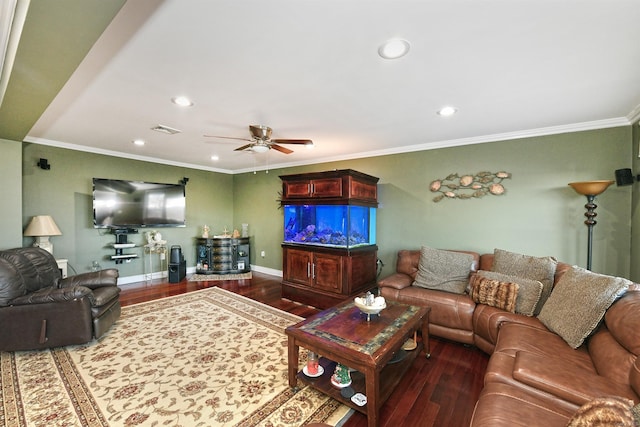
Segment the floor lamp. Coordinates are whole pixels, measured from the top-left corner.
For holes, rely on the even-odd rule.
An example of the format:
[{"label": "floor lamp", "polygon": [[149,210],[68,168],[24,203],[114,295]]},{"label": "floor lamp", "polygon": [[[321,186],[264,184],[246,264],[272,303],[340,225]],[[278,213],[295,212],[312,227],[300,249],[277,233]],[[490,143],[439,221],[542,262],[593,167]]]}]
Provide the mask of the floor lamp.
[{"label": "floor lamp", "polygon": [[588,228],[587,270],[591,270],[592,262],[592,240],[593,228],[596,223],[595,217],[597,216],[595,210],[597,206],[594,202],[596,196],[604,192],[609,186],[616,181],[610,180],[598,180],[596,181],[575,182],[567,184],[570,186],[578,193],[587,197],[587,203],[585,207],[587,210],[585,214],[587,218],[584,222]]}]

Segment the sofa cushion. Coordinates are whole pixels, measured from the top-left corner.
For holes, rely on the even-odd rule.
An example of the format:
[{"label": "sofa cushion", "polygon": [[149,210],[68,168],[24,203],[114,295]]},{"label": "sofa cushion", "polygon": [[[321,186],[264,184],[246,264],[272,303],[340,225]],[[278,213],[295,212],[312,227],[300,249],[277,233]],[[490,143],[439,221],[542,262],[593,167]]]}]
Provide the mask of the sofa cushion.
[{"label": "sofa cushion", "polygon": [[470,427],[530,427],[534,425],[552,427],[565,425],[575,410],[562,408],[552,402],[540,398],[517,387],[510,385],[498,383],[489,383],[483,388],[475,407]]},{"label": "sofa cushion", "polygon": [[624,347],[631,353],[636,356],[640,356],[640,328],[637,326],[640,325],[640,291],[634,290],[630,290],[619,300],[608,309],[605,315],[605,322],[609,331],[614,337],[618,343]]},{"label": "sofa cushion", "polygon": [[598,374],[602,376],[623,384],[630,384],[630,371],[634,369],[633,366],[637,357],[625,349],[615,338],[606,327],[600,326],[595,333],[591,335],[588,341],[588,350]]},{"label": "sofa cushion", "polygon": [[22,277],[19,273],[17,269],[10,260],[0,257],[0,306],[6,306],[15,298],[26,294],[26,286]]},{"label": "sofa cushion", "polygon": [[573,348],[579,347],[598,325],[607,310],[613,302],[626,292],[631,282],[622,278],[597,274],[576,266],[562,276],[541,311],[538,317],[545,326],[562,337]]},{"label": "sofa cushion", "polygon": [[415,280],[418,271],[418,267],[420,258],[420,250],[399,250],[397,255],[396,268],[397,273],[405,274],[411,277],[412,281]]},{"label": "sofa cushion", "polygon": [[543,284],[537,280],[533,280],[491,271],[479,270],[476,275],[499,281],[514,283],[518,285],[518,289],[515,310],[516,313],[522,314],[528,316],[533,316],[535,309],[537,306],[540,299],[543,288]]},{"label": "sofa cushion", "polygon": [[470,343],[473,343],[473,313],[477,304],[466,294],[457,294],[422,288],[412,286],[401,290],[388,287],[381,288],[381,295],[388,299],[400,302],[406,304],[430,307],[429,324],[430,331],[433,331],[434,327],[440,326],[446,329],[464,331],[464,335],[469,338]]},{"label": "sofa cushion", "polygon": [[492,271],[513,276],[539,281],[543,284],[543,288],[538,305],[533,313],[537,315],[552,291],[557,262],[553,257],[538,257],[520,254],[496,248],[494,251],[494,258],[492,267]]},{"label": "sofa cushion", "polygon": [[460,294],[465,293],[469,278],[469,275],[474,265],[474,259],[471,254],[444,250],[435,249],[423,246],[421,252],[417,275],[413,285],[419,287],[438,290]]},{"label": "sofa cushion", "polygon": [[531,325],[507,322],[501,326],[495,348],[495,353],[502,353],[514,358],[517,352],[525,352],[539,355],[544,358],[556,357],[571,365],[575,365],[586,372],[597,374],[597,372],[586,346],[583,346],[575,350],[568,346],[566,342],[559,336],[549,330]]},{"label": "sofa cushion", "polygon": [[516,302],[519,286],[517,283],[507,282],[492,279],[478,275],[474,275],[470,280],[470,296],[473,301],[480,304],[484,304],[510,312],[515,312]]}]

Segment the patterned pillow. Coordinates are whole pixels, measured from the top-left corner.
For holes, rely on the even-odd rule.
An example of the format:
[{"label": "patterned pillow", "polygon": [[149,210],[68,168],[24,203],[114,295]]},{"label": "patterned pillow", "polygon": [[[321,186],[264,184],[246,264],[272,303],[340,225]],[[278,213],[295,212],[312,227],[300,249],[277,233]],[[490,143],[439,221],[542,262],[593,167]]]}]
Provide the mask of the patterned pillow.
[{"label": "patterned pillow", "polygon": [[515,283],[507,282],[491,279],[478,275],[474,275],[470,280],[470,297],[474,302],[491,306],[510,312],[515,312],[516,302],[519,285]]},{"label": "patterned pillow", "polygon": [[635,423],[634,403],[632,400],[616,396],[600,397],[588,402],[582,406],[575,412],[566,427],[582,427],[605,426],[634,427]]},{"label": "patterned pillow", "polygon": [[494,249],[494,259],[492,267],[492,271],[513,276],[539,281],[543,284],[543,288],[539,302],[533,313],[537,315],[551,293],[553,286],[557,262],[553,257],[535,257],[511,252],[499,249]]},{"label": "patterned pillow", "polygon": [[579,347],[598,325],[608,308],[620,297],[624,294],[632,283],[626,279],[594,273],[579,267],[574,266],[562,276],[539,314],[538,318],[546,327],[560,336],[573,348]]},{"label": "patterned pillow", "polygon": [[474,261],[473,256],[469,254],[443,250],[435,249],[424,246],[421,249],[421,254],[417,274],[413,286],[440,290],[453,293],[462,294],[465,292],[468,283],[469,277]]},{"label": "patterned pillow", "polygon": [[518,284],[518,289],[515,310],[516,313],[525,315],[526,316],[533,316],[542,293],[543,285],[540,281],[532,280],[504,274],[490,271],[486,271],[480,270],[475,274],[489,279],[497,280],[501,282],[508,282]]}]

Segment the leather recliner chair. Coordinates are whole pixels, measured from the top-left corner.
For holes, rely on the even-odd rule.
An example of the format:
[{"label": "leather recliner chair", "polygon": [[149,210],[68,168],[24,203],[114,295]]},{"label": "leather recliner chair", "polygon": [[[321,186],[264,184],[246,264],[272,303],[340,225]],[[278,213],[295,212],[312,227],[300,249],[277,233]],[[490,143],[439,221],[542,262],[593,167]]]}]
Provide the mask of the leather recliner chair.
[{"label": "leather recliner chair", "polygon": [[10,351],[38,349],[85,343],[101,337],[115,322],[120,316],[121,310],[117,280],[119,274],[117,269],[109,269],[63,278],[54,257],[48,251],[35,247],[26,247],[0,251],[0,351]]}]

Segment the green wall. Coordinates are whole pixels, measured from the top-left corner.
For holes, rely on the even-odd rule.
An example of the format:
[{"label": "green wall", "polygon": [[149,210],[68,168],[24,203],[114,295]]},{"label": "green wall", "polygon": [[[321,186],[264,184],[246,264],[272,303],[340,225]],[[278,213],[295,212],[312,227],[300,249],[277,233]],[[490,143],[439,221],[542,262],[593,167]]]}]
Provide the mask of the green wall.
[{"label": "green wall", "polygon": [[[630,186],[628,191],[632,191],[633,197],[633,204],[631,210],[631,231],[630,231],[632,247],[631,248],[631,272],[629,277],[636,282],[640,282],[640,192],[640,184],[635,184]],[[636,121],[632,127],[632,135],[631,152],[629,157],[633,159],[632,165],[624,167],[631,167],[635,177],[640,174],[640,121]]]},{"label": "green wall", "polygon": [[[276,202],[281,185],[277,175],[305,172],[349,168],[379,177],[379,202],[377,231],[379,255],[385,265],[382,275],[393,272],[397,250],[405,248],[420,248],[421,244],[441,248],[465,249],[491,253],[495,247],[533,255],[552,255],[563,261],[582,266],[586,265],[587,227],[583,224],[586,198],[577,194],[566,184],[570,182],[614,178],[615,169],[631,166],[629,154],[630,127],[615,128],[425,151],[274,170],[269,171],[234,175],[235,222],[248,222],[256,242],[253,256],[265,249],[266,257],[255,260],[261,266],[281,270],[282,214]],[[594,229],[594,252],[593,271],[629,277],[631,188],[614,186],[597,198],[598,223]],[[512,173],[512,178],[503,182],[508,191],[502,196],[488,196],[479,199],[431,201],[435,195],[428,190],[430,182],[453,173],[497,172],[502,170]]]},{"label": "green wall", "polygon": [[3,204],[2,209],[0,209],[0,250],[21,246],[22,240],[22,187],[21,183],[22,179],[21,161],[22,155],[22,144],[18,142],[0,139],[0,181],[2,185],[0,193]]},{"label": "green wall", "polygon": [[[213,232],[219,232],[225,227],[233,228],[233,180],[231,175],[133,160],[25,143],[23,155],[23,230],[32,216],[42,214],[51,214],[62,232],[62,236],[51,237],[56,258],[67,258],[71,266],[78,272],[89,271],[92,261],[98,260],[102,267],[116,266],[108,257],[115,252],[110,246],[114,241],[114,236],[105,230],[92,228],[92,177],[174,183],[185,177],[190,178],[186,188],[187,201],[187,228],[158,228],[169,245],[180,245],[189,266],[195,265],[195,243],[194,238],[202,234],[202,226],[207,223]],[[140,255],[140,259],[118,265],[122,277],[142,275],[144,271],[142,247],[130,251]],[[147,229],[140,229],[140,234],[129,236],[129,241],[140,244],[146,243],[144,233]],[[51,166],[51,170],[43,170],[35,166],[39,158],[47,158]],[[23,246],[32,245],[32,238],[24,238]]]},{"label": "green wall", "polygon": [[[208,224],[216,234],[225,229],[240,229],[242,223],[248,223],[252,243],[251,264],[263,271],[278,273],[282,268],[281,244],[283,231],[283,215],[277,202],[281,188],[279,175],[336,169],[354,169],[380,178],[377,236],[380,257],[384,263],[383,275],[393,272],[397,250],[405,248],[418,248],[422,245],[490,252],[496,247],[534,255],[553,255],[562,261],[583,266],[586,262],[587,227],[583,224],[586,198],[575,193],[567,184],[573,181],[614,178],[614,170],[629,167],[639,169],[632,152],[637,154],[637,129],[628,126],[384,156],[232,175],[119,158],[40,145],[22,144],[22,199],[21,228],[25,227],[32,215],[52,214],[64,235],[52,238],[57,258],[67,258],[77,272],[87,271],[92,260],[99,260],[103,266],[114,266],[108,259],[113,236],[92,228],[91,205],[91,177],[100,177],[177,183],[183,176],[190,178],[187,188],[188,227],[161,230],[168,243],[182,245],[189,268],[195,264],[194,238],[202,234],[202,225]],[[637,186],[618,187],[614,185],[597,198],[597,224],[594,230],[594,271],[640,280],[640,272],[630,266],[632,250],[637,254],[639,237],[632,248],[631,225],[640,222],[632,198]],[[479,199],[431,201],[435,195],[429,191],[429,182],[453,174],[504,171],[512,172],[512,178],[504,181],[507,192],[502,196],[488,196]],[[136,277],[144,273],[142,259],[119,265],[122,277]],[[35,166],[39,157],[46,157],[53,166],[47,172]],[[24,237],[22,245],[30,245],[33,240]],[[143,235],[131,239],[143,244]],[[12,163],[0,158],[0,166]]]}]

